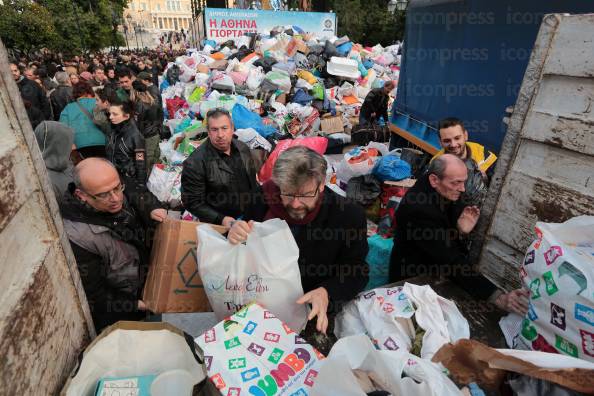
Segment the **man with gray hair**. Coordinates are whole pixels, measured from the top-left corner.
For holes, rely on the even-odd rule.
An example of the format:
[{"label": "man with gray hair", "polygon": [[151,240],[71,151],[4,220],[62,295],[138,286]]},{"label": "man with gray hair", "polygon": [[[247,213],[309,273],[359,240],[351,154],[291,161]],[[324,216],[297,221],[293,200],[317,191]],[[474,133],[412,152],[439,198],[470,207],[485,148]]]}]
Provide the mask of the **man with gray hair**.
[{"label": "man with gray hair", "polygon": [[506,293],[501,292],[488,280],[474,270],[467,256],[467,237],[474,228],[480,216],[480,209],[475,206],[465,206],[460,199],[465,190],[465,184],[467,177],[467,167],[461,159],[452,154],[443,154],[432,161],[428,170],[404,196],[395,214],[396,225],[390,267],[390,281],[394,282],[417,276],[428,276],[447,277],[476,298],[490,301],[502,309],[524,315],[528,308],[527,291],[521,289]]},{"label": "man with gray hair", "polygon": [[210,110],[207,114],[208,139],[189,156],[184,163],[181,179],[181,198],[185,208],[202,222],[212,223],[229,227],[234,220],[242,215],[247,204],[254,199],[259,189],[256,179],[256,169],[249,149],[246,144],[234,138],[234,127],[230,113],[223,109],[218,108]]},{"label": "man with gray hair", "polygon": [[66,106],[70,103],[74,101],[72,93],[72,88],[69,77],[68,73],[64,72],[58,72],[54,75],[58,85],[49,97],[53,115],[53,119],[56,121],[59,121],[61,113]]},{"label": "man with gray hair", "polygon": [[253,221],[263,221],[278,217],[288,222],[299,249],[299,264],[304,294],[296,303],[310,304],[312,308],[308,321],[317,316],[316,329],[325,334],[329,324],[328,313],[338,313],[342,306],[363,290],[368,280],[368,266],[365,260],[368,250],[366,220],[363,208],[344,199],[325,187],[326,171],[327,166],[324,157],[313,150],[302,146],[288,148],[279,156],[274,166],[272,178],[262,186],[264,199],[260,202],[256,202],[247,210],[243,221],[234,222],[228,234],[228,239],[233,245],[245,241],[253,226]]}]

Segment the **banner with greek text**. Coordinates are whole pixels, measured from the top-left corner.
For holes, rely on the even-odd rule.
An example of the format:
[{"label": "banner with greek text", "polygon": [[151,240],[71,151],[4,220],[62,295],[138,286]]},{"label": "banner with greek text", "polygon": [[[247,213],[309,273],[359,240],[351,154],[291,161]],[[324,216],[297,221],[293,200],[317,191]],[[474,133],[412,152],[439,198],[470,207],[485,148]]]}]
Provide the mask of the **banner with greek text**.
[{"label": "banner with greek text", "polygon": [[222,42],[239,37],[246,33],[266,33],[278,25],[293,29],[297,33],[307,32],[312,33],[321,38],[328,38],[334,36],[336,31],[336,13],[303,12],[232,9],[206,8],[204,12],[204,22],[207,38],[218,42]]}]

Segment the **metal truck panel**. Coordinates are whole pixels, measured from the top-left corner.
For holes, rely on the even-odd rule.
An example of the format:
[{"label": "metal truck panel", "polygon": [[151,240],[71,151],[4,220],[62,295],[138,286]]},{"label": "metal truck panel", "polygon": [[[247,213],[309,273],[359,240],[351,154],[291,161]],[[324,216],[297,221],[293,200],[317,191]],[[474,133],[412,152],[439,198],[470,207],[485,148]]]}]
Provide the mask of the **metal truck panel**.
[{"label": "metal truck panel", "polygon": [[594,97],[594,64],[591,38],[594,34],[594,15],[564,15],[556,14],[545,17],[538,36],[511,119],[489,194],[478,229],[479,234],[486,233],[479,264],[480,270],[501,287],[509,290],[519,285],[519,276],[517,272],[526,248],[535,239],[534,226],[537,221],[563,222],[572,217],[584,214],[594,214]]}]

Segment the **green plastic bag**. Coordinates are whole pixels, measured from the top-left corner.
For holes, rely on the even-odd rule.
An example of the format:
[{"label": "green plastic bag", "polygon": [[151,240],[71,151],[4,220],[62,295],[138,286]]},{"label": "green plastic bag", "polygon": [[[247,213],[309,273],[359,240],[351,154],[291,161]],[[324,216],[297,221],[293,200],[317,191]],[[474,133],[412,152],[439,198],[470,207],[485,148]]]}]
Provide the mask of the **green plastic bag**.
[{"label": "green plastic bag", "polygon": [[320,100],[324,100],[324,87],[319,83],[318,83],[314,85],[312,89],[312,96],[316,99]]},{"label": "green plastic bag", "polygon": [[189,138],[185,137],[183,141],[179,144],[176,150],[180,153],[186,155],[184,156],[189,156],[196,149],[196,145],[191,143]]},{"label": "green plastic bag", "polygon": [[188,102],[192,104],[200,101],[202,97],[206,91],[206,87],[197,87],[188,98]]}]

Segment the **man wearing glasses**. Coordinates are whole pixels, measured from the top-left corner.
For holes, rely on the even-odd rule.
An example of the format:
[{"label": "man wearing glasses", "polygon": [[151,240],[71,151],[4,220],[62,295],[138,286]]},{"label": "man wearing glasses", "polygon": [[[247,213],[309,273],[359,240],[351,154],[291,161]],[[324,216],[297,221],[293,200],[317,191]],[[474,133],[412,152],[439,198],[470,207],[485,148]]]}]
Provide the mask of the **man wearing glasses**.
[{"label": "man wearing glasses", "polygon": [[363,290],[368,280],[368,266],[365,260],[368,250],[366,220],[363,208],[344,199],[325,187],[326,171],[327,166],[324,157],[309,148],[300,146],[287,149],[281,154],[274,165],[272,179],[262,186],[264,198],[263,202],[255,202],[246,212],[245,221],[235,221],[228,234],[229,243],[236,244],[244,242],[251,231],[254,221],[262,221],[278,217],[288,222],[299,249],[299,264],[304,294],[296,303],[310,304],[312,308],[309,320],[317,316],[316,329],[325,334],[330,323],[327,315],[339,312],[342,306]]},{"label": "man wearing glasses", "polygon": [[138,320],[144,316],[145,305],[139,298],[144,282],[144,275],[148,262],[148,253],[146,237],[150,219],[161,222],[166,216],[166,210],[158,208],[147,208],[147,214],[138,212],[128,201],[124,193],[125,188],[114,165],[102,158],[89,158],[80,162],[74,169],[73,180],[60,205],[65,229],[75,256],[95,326],[98,330],[119,320]]},{"label": "man wearing glasses", "polygon": [[221,225],[229,227],[234,220],[242,215],[247,204],[254,200],[254,193],[258,191],[259,187],[255,176],[257,172],[249,148],[245,144],[233,138],[234,134],[234,128],[230,113],[223,109],[213,109],[207,113],[207,119],[208,139],[197,149],[192,153],[184,163],[181,179],[182,192],[181,196],[184,207],[202,222]]}]

